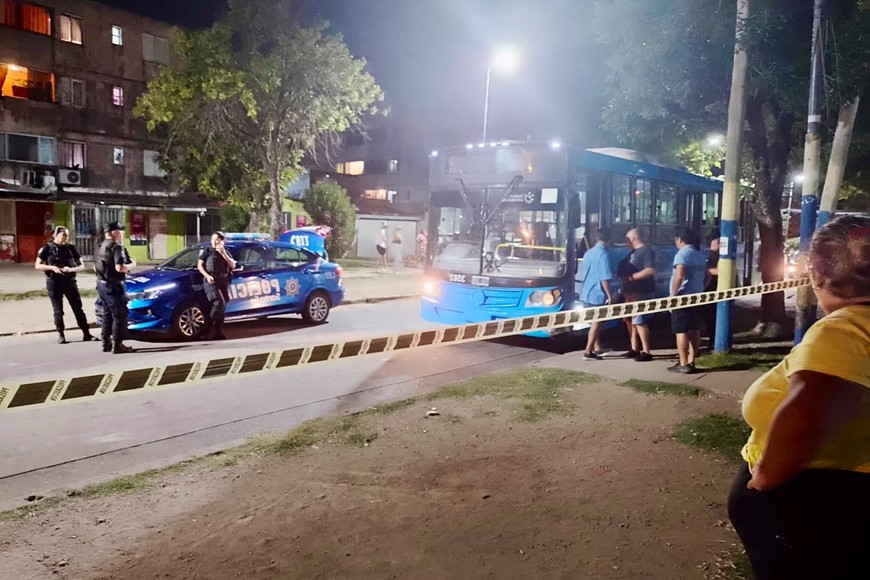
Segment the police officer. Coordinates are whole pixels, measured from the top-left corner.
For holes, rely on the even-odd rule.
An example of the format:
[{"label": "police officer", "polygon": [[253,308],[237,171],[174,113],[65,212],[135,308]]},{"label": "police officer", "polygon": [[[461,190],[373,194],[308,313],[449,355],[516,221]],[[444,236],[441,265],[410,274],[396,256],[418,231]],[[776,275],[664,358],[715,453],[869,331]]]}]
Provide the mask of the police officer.
[{"label": "police officer", "polygon": [[130,353],[133,349],[123,344],[128,322],[128,314],[125,281],[126,275],[133,266],[133,262],[123,245],[123,236],[124,226],[116,222],[111,222],[104,228],[105,239],[95,254],[95,269],[97,273],[97,290],[103,305],[102,335],[103,351],[118,354]]},{"label": "police officer", "polygon": [[53,231],[53,240],[40,249],[35,264],[35,269],[44,272],[47,278],[47,290],[53,309],[55,326],[59,335],[58,344],[66,344],[63,304],[64,296],[72,309],[79,327],[83,333],[83,341],[87,342],[93,340],[83,308],[81,299],[76,280],[76,273],[85,270],[79,253],[74,245],[68,243],[69,235],[68,229],[62,226],[58,226]]},{"label": "police officer", "polygon": [[236,269],[236,262],[229,254],[225,247],[225,234],[219,230],[212,234],[210,247],[203,248],[200,254],[197,265],[199,272],[203,275],[206,295],[212,306],[210,316],[212,324],[210,338],[214,340],[226,340],[222,330],[226,307],[229,297],[228,291],[232,270]]}]

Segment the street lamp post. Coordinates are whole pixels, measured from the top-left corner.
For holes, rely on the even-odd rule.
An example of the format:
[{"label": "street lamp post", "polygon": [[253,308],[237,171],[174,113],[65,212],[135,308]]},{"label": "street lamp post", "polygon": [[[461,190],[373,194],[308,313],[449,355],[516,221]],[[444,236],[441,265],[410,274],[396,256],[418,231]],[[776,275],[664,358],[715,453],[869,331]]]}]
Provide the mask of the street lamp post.
[{"label": "street lamp post", "polygon": [[482,140],[486,144],[488,133],[488,122],[490,102],[491,84],[492,73],[494,69],[498,72],[505,74],[510,74],[517,68],[520,59],[518,49],[512,45],[507,45],[498,48],[493,54],[487,69],[486,76],[486,84]]}]

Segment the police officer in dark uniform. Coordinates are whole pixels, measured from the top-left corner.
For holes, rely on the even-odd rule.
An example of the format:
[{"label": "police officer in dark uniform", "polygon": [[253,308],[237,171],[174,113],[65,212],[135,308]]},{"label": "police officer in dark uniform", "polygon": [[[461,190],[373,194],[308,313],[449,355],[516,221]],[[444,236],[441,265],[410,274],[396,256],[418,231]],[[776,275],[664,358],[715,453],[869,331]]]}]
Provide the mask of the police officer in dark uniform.
[{"label": "police officer in dark uniform", "polygon": [[45,272],[47,279],[47,290],[53,309],[55,326],[59,335],[58,344],[66,344],[63,304],[64,296],[72,309],[79,327],[83,333],[83,341],[87,342],[93,340],[83,308],[81,299],[76,280],[76,273],[85,270],[80,255],[74,245],[68,243],[69,235],[68,229],[62,226],[58,226],[53,231],[53,240],[40,249],[35,264],[35,269]]},{"label": "police officer in dark uniform", "polygon": [[123,344],[128,324],[128,314],[125,281],[126,275],[132,267],[133,262],[123,245],[123,236],[124,226],[116,222],[111,222],[104,228],[105,239],[95,254],[95,269],[97,273],[97,290],[103,305],[102,335],[103,351],[118,354],[130,353],[133,349]]},{"label": "police officer in dark uniform", "polygon": [[199,256],[197,267],[203,276],[206,295],[212,306],[210,316],[212,324],[210,338],[214,340],[225,340],[222,329],[226,307],[229,297],[228,290],[232,272],[236,267],[236,262],[229,254],[225,247],[225,233],[218,231],[212,234],[210,247],[203,248]]}]

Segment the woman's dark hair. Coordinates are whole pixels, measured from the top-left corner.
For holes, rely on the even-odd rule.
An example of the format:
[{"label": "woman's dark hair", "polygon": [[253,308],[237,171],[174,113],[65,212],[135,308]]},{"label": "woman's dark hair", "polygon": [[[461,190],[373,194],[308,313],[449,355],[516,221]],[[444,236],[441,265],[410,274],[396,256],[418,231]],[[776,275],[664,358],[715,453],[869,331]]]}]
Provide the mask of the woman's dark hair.
[{"label": "woman's dark hair", "polygon": [[53,236],[56,236],[63,231],[69,231],[67,227],[63,226],[56,226],[53,231]]},{"label": "woman's dark hair", "polygon": [[841,298],[853,298],[870,296],[870,217],[856,216],[844,216],[835,219],[816,231],[811,243],[809,258],[812,269],[817,273],[821,287]]},{"label": "woman's dark hair", "polygon": [[213,233],[213,235],[217,235],[220,239],[225,241],[226,240],[226,236],[224,232],[218,230]]}]

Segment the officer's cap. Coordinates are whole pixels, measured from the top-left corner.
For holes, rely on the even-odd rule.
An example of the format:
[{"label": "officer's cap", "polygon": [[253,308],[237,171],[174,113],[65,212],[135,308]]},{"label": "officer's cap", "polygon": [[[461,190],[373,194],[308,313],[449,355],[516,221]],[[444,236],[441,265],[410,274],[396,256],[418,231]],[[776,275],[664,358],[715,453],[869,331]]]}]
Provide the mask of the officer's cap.
[{"label": "officer's cap", "polygon": [[125,226],[117,222],[111,222],[105,226],[104,231],[106,233],[117,231],[125,231]]}]

